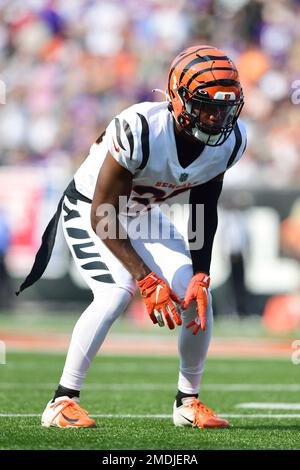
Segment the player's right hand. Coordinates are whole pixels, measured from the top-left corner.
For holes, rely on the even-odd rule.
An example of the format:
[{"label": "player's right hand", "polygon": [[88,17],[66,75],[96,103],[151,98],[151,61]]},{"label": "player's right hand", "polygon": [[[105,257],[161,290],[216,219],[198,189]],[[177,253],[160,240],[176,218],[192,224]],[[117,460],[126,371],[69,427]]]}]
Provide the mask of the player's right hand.
[{"label": "player's right hand", "polygon": [[164,317],[165,317],[167,324],[170,329],[174,329],[175,327],[173,319],[177,325],[182,325],[182,320],[174,302],[180,304],[180,300],[177,296],[171,289],[168,284],[153,272],[150,272],[146,277],[139,281],[137,281],[141,294],[143,300],[146,306],[149,316],[154,324],[159,324],[159,326],[165,326]]}]

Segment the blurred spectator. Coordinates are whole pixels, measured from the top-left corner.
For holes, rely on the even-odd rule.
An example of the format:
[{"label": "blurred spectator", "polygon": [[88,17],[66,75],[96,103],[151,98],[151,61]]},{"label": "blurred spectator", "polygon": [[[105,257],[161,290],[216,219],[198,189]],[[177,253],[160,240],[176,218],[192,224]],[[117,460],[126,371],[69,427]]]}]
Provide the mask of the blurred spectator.
[{"label": "blurred spectator", "polygon": [[4,209],[0,207],[0,309],[7,308],[11,306],[12,296],[12,289],[11,282],[6,265],[6,256],[10,243],[10,231],[7,218]]},{"label": "blurred spectator", "polygon": [[1,108],[0,123],[1,142],[0,164],[17,165],[49,165],[58,152],[68,156],[74,171],[86,156],[91,142],[97,138],[113,116],[125,107],[137,101],[160,99],[151,93],[152,88],[165,88],[167,79],[166,71],[172,58],[182,49],[196,43],[212,43],[233,57],[240,70],[246,99],[243,115],[249,130],[247,157],[242,160],[239,169],[242,179],[232,180],[233,186],[243,186],[245,181],[251,186],[284,187],[298,186],[300,179],[300,141],[298,137],[300,122],[299,106],[291,103],[292,83],[300,77],[300,0],[180,0],[176,2],[169,0],[69,0],[1,0],[0,7],[0,76],[7,86],[7,104]]}]

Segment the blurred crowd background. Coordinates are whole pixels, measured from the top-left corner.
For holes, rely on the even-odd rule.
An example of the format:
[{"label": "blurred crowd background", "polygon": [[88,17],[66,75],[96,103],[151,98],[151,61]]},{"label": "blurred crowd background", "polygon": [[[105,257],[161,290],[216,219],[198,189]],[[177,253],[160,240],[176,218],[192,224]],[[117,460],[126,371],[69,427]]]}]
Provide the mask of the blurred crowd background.
[{"label": "blurred crowd background", "polygon": [[[248,145],[246,154],[225,180],[229,195],[223,204],[224,224],[220,224],[216,259],[219,263],[216,288],[226,283],[226,291],[220,290],[219,306],[224,306],[224,299],[231,297],[227,304],[232,311],[262,313],[267,299],[277,294],[288,294],[279,308],[277,303],[271,311],[283,311],[286,319],[286,300],[294,302],[292,309],[300,322],[299,292],[300,288],[300,198],[299,194],[300,174],[300,0],[19,0],[0,0],[0,78],[6,87],[6,104],[0,106],[0,213],[0,268],[5,302],[9,276],[22,277],[30,267],[49,213],[45,210],[44,199],[52,199],[56,204],[60,196],[62,175],[69,179],[87,155],[90,146],[103,131],[112,118],[123,109],[136,102],[162,100],[163,96],[152,92],[154,88],[166,89],[169,66],[173,59],[181,50],[196,44],[213,44],[230,56],[238,67],[245,96],[245,105],[242,114],[248,129]],[[64,246],[55,259],[53,272],[48,273],[48,279],[60,278],[68,271],[63,261],[66,250]],[[12,186],[15,198],[11,205],[16,216],[12,216],[5,201]],[[218,246],[222,248],[228,263],[222,264]],[[247,292],[255,296],[255,304],[248,303]],[[26,203],[26,210],[19,207],[22,200]],[[63,296],[68,290],[64,282]],[[73,272],[73,281],[80,283]],[[42,288],[41,298],[47,294]],[[8,253],[6,265],[3,260]]]},{"label": "blurred crowd background", "polygon": [[224,50],[234,61],[239,68],[246,98],[243,116],[248,125],[249,139],[247,154],[235,184],[262,185],[281,187],[289,187],[300,183],[300,140],[298,134],[300,123],[299,105],[291,105],[292,83],[300,78],[300,0],[294,0],[81,0],[0,0],[0,76],[7,86],[7,105],[1,109],[0,123],[1,145],[0,164],[19,165],[30,163],[41,165],[58,162],[75,170],[86,155],[89,147],[116,113],[135,102],[160,99],[151,92],[153,88],[166,88],[167,71],[174,56],[181,50],[193,44],[212,44]]}]

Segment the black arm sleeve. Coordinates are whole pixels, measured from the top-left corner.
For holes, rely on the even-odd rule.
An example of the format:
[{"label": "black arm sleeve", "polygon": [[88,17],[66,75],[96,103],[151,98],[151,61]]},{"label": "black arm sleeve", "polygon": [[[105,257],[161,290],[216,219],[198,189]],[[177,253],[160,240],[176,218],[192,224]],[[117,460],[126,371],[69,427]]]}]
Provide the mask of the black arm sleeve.
[{"label": "black arm sleeve", "polygon": [[[213,242],[218,223],[217,205],[219,197],[222,191],[223,181],[217,180],[219,181],[214,180],[193,188],[190,191],[190,196],[189,200],[190,206],[190,211],[188,225],[188,232],[189,246],[193,267],[194,274],[198,272],[202,272],[208,274],[210,273],[210,267]],[[203,217],[199,217],[199,204],[202,204],[204,208],[204,221]],[[197,247],[196,239],[197,240],[204,240],[201,248]]]}]

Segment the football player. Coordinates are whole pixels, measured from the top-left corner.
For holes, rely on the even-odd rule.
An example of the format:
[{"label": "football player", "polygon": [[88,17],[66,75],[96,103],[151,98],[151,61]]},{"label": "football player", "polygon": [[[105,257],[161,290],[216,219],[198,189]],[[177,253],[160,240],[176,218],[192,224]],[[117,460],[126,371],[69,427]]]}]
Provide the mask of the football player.
[{"label": "football player", "polygon": [[[63,211],[63,231],[77,267],[93,294],[93,301],[82,314],[74,329],[63,372],[57,389],[42,415],[42,426],[75,427],[96,427],[95,423],[79,404],[80,389],[90,365],[102,344],[112,324],[124,311],[138,287],[152,322],[161,326],[165,324],[171,329],[179,325],[178,345],[180,360],[178,388],[173,408],[173,421],[176,426],[190,426],[202,428],[224,428],[229,423],[198,399],[201,377],[211,337],[213,317],[210,287],[210,266],[213,241],[217,226],[217,204],[221,191],[225,172],[241,158],[246,146],[246,130],[239,117],[243,104],[243,94],[236,67],[223,51],[211,46],[200,45],[186,49],[175,58],[169,72],[166,102],[140,102],[123,111],[111,121],[106,130],[91,147],[90,153],[78,170],[59,203],[57,212],[47,227],[32,270],[20,290],[34,283],[43,273],[51,254],[60,212]],[[190,214],[188,224],[189,230],[195,226],[197,204],[204,206],[204,222],[196,231],[204,230],[204,244],[196,249],[190,236],[187,244],[158,206],[168,199],[184,191],[189,191]],[[108,225],[126,215],[131,220],[137,220],[144,228],[140,237],[121,236],[121,229],[117,230],[115,236],[103,237]],[[151,237],[151,231],[142,220],[150,215],[152,224],[158,225],[161,230],[169,229],[170,238]],[[104,216],[103,206],[114,208],[110,217]],[[120,205],[120,195],[127,200],[126,208]],[[135,207],[144,207],[140,212]]]}]

